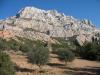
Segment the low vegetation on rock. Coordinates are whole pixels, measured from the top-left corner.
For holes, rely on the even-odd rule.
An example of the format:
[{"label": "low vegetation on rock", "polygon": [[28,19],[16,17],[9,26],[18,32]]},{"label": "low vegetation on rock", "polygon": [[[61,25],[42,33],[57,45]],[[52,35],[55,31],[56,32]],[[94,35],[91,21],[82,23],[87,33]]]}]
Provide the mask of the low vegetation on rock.
[{"label": "low vegetation on rock", "polygon": [[18,40],[12,39],[8,40],[0,38],[0,49],[5,50],[10,50],[19,51],[26,52],[31,51],[35,46],[39,47],[37,46],[44,46],[44,43],[38,40],[37,41],[33,41],[28,39],[18,37]]}]

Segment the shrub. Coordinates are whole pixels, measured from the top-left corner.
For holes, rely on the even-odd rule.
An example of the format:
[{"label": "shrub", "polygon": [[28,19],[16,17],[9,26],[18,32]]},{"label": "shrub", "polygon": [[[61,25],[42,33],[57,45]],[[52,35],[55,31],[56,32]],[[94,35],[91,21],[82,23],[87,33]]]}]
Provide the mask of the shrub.
[{"label": "shrub", "polygon": [[18,41],[14,39],[11,39],[7,41],[7,40],[0,38],[0,49],[3,50],[15,50],[16,51],[21,50],[23,52],[27,52],[31,50],[36,46],[41,47],[39,46],[43,47],[44,45],[44,43],[40,41],[34,41],[29,39],[18,37],[17,36],[18,40]]},{"label": "shrub", "polygon": [[32,50],[32,48],[33,50],[35,46],[40,47],[44,47],[44,43],[38,40],[34,41],[34,40],[27,39],[25,38],[17,37],[18,39],[18,41],[14,39],[11,39],[7,41],[7,40],[0,38],[0,49],[3,50],[15,50],[16,51],[21,50],[23,52],[27,52]]},{"label": "shrub", "polygon": [[86,59],[95,60],[100,60],[100,45],[98,45],[94,43],[87,43],[83,45],[80,49],[80,56]]},{"label": "shrub", "polygon": [[59,59],[65,61],[66,63],[69,62],[73,61],[75,59],[75,55],[72,51],[63,49],[61,49],[57,51],[58,56],[59,54]]},{"label": "shrub", "polygon": [[74,51],[76,50],[76,46],[79,46],[78,42],[76,41],[74,37],[67,38],[63,38],[59,37],[60,38],[53,38],[56,39],[59,43],[52,44],[52,46],[53,52],[54,52],[59,49],[61,48],[67,50],[65,49],[70,49]]},{"label": "shrub", "polygon": [[0,38],[0,48],[1,50],[5,50],[7,47],[6,40]]},{"label": "shrub", "polygon": [[36,47],[43,47],[44,45],[44,43],[40,41],[36,40],[38,41],[35,41],[23,38],[24,39],[20,38],[20,41],[24,43],[21,43],[20,45],[20,49],[18,50],[21,50],[23,52],[27,52],[31,51]]},{"label": "shrub", "polygon": [[0,75],[15,75],[15,71],[11,61],[10,60],[9,56],[6,54],[0,51]]},{"label": "shrub", "polygon": [[67,48],[68,46],[68,41],[63,38],[53,38],[55,39],[60,43],[52,44],[53,49],[63,48]]},{"label": "shrub", "polygon": [[22,44],[19,49],[20,50],[23,52],[28,52],[32,50],[34,48],[32,46],[24,44]]},{"label": "shrub", "polygon": [[19,50],[20,44],[20,43],[13,39],[11,39],[8,41],[7,41],[4,39],[0,39],[0,49],[3,50],[11,50],[9,49],[15,50]]},{"label": "shrub", "polygon": [[28,53],[28,57],[31,63],[36,64],[40,67],[42,66],[40,65],[44,65],[48,62],[49,56],[49,52],[47,48],[41,47],[36,47],[36,48]]},{"label": "shrub", "polygon": [[15,50],[15,51],[19,50],[21,43],[13,39],[10,39],[8,42],[8,44],[11,50]]}]

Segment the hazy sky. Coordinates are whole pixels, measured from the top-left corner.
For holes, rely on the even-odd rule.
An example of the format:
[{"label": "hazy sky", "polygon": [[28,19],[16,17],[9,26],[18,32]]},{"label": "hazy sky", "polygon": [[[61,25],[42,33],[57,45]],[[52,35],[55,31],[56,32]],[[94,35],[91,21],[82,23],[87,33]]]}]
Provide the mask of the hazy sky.
[{"label": "hazy sky", "polygon": [[17,12],[22,8],[28,6],[33,6],[38,8],[47,10],[50,9],[55,9],[62,13],[66,13],[64,14],[73,16],[78,19],[82,19],[86,18],[91,20],[93,23],[94,24],[98,27],[100,28],[100,0],[0,0],[0,18],[3,19],[11,16],[16,15]]}]

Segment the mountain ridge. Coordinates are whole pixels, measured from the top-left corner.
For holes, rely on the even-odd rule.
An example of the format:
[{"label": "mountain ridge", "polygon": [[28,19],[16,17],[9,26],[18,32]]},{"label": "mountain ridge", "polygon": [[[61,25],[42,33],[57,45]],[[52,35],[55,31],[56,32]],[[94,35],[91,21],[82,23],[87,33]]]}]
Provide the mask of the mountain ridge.
[{"label": "mountain ridge", "polygon": [[[70,37],[77,36],[76,38],[80,44],[82,44],[86,41],[91,41],[93,36],[94,37],[98,38],[100,37],[95,36],[95,34],[100,33],[100,30],[95,27],[96,26],[92,24],[91,21],[87,20],[88,19],[79,20],[71,16],[67,16],[64,14],[62,14],[55,10],[43,10],[33,7],[24,7],[26,8],[22,8],[18,13],[17,15],[16,13],[16,16],[11,17],[4,20],[0,20],[0,27],[2,31],[4,25],[4,29],[12,31],[13,35],[14,36],[25,37],[31,39],[37,39],[47,41],[50,39],[52,40],[51,37],[63,37],[67,38]],[[49,31],[49,35],[48,33]]]}]

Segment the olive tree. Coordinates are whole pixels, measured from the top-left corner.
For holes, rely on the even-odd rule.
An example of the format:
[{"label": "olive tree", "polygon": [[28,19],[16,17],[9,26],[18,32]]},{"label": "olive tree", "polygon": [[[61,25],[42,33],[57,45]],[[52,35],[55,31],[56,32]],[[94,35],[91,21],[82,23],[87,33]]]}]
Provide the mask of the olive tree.
[{"label": "olive tree", "polygon": [[75,59],[75,55],[72,51],[63,49],[59,50],[58,50],[57,54],[58,54],[60,60],[64,61],[66,65],[68,63],[66,62],[71,62]]},{"label": "olive tree", "polygon": [[47,48],[43,47],[39,47],[35,48],[28,53],[28,57],[31,63],[36,64],[40,67],[41,70],[41,66],[47,64],[47,63],[49,59],[49,50]]}]

